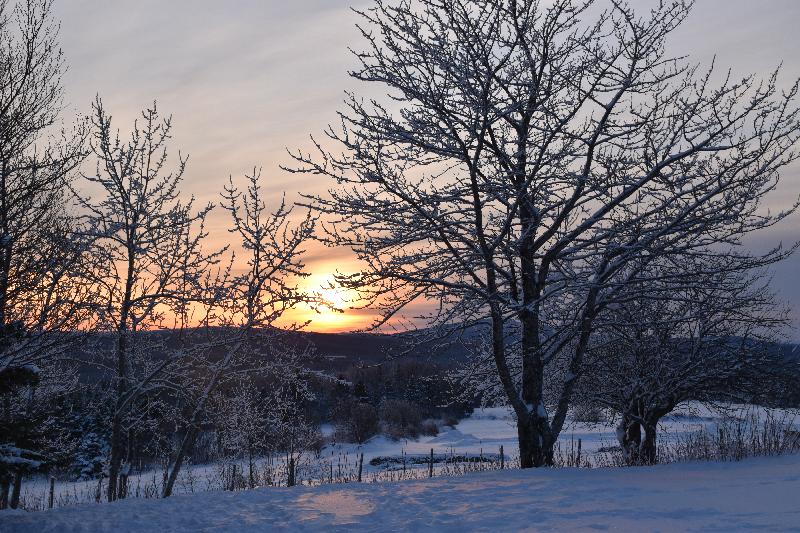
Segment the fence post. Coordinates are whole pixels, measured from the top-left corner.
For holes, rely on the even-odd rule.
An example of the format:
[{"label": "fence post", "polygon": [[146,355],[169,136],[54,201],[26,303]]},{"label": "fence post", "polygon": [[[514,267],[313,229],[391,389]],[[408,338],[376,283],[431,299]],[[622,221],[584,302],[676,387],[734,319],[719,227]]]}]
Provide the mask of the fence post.
[{"label": "fence post", "polygon": [[504,450],[503,445],[500,445],[500,468],[501,470],[504,469]]},{"label": "fence post", "polygon": [[333,469],[332,460],[329,466],[330,470],[329,471],[329,483],[332,484],[333,482]]},{"label": "fence post", "polygon": [[581,465],[581,455],[582,441],[579,437],[578,443],[577,456],[577,465],[575,466],[580,467]]},{"label": "fence post", "polygon": [[358,469],[358,482],[361,483],[362,481],[363,457],[364,459],[363,451],[360,455]]},{"label": "fence post", "polygon": [[51,475],[50,480],[49,490],[48,505],[48,509],[52,509],[54,504],[54,491],[55,477]]},{"label": "fence post", "polygon": [[236,490],[235,489],[236,476],[237,466],[235,462],[232,466],[231,482],[231,486],[230,490],[232,491]]},{"label": "fence post", "polygon": [[434,451],[432,447],[430,451],[429,473],[429,478],[433,478],[433,471],[434,455]]}]

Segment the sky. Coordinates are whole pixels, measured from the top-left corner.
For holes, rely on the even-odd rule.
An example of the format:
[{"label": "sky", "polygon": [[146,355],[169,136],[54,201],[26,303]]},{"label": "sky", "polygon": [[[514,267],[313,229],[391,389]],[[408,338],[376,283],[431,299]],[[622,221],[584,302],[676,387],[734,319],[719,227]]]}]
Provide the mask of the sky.
[{"label": "sky", "polygon": [[[365,90],[346,74],[355,63],[347,47],[361,47],[355,24],[357,17],[349,8],[368,6],[370,0],[56,0],[54,15],[61,21],[60,38],[69,68],[64,78],[68,115],[89,114],[94,97],[99,93],[118,128],[127,131],[139,112],[157,99],[160,112],[173,115],[173,147],[190,156],[183,189],[200,200],[217,202],[224,181],[261,167],[266,189],[277,197],[283,190],[291,200],[301,193],[322,193],[330,184],[322,178],[285,173],[278,166],[290,163],[286,148],[309,150],[309,134],[317,134],[335,120],[346,90]],[[785,86],[800,75],[800,35],[796,29],[800,16],[800,0],[698,0],[690,18],[672,35],[670,51],[707,66],[715,57],[718,68],[731,68],[735,78],[751,72],[763,75],[782,62]],[[311,245],[306,260],[312,276],[306,282],[311,289],[324,286],[334,271],[354,272],[358,267],[350,251]],[[793,307],[794,330],[787,334],[800,341],[800,255],[773,268],[773,288]],[[370,311],[349,311],[343,315],[303,313],[293,315],[298,319],[312,318],[311,330],[340,331],[367,326]],[[746,242],[754,250],[767,250],[779,242],[788,244],[800,238],[800,216],[796,216]],[[770,198],[768,205],[777,209],[800,195],[800,164],[786,170],[780,190]],[[226,242],[225,219],[221,212],[211,217],[210,229],[215,245]],[[651,0],[631,0],[634,6],[647,6]]]}]

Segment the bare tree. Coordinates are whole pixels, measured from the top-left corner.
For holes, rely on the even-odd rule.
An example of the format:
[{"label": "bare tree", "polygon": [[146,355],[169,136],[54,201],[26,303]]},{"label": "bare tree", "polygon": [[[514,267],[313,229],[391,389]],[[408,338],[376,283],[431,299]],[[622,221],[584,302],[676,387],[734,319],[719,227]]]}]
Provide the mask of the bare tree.
[{"label": "bare tree", "polygon": [[220,391],[212,397],[212,419],[217,434],[218,452],[223,457],[246,458],[248,467],[248,488],[255,488],[257,480],[256,459],[259,454],[264,454],[268,445],[268,418],[267,403],[261,391],[248,382],[244,381],[232,386],[229,393]]},{"label": "bare tree", "polygon": [[6,1],[0,4],[0,335],[11,337],[21,334],[26,342],[8,342],[0,357],[0,370],[37,363],[47,357],[48,352],[32,340],[31,333],[72,329],[87,316],[78,313],[75,295],[69,296],[77,287],[70,285],[76,274],[76,264],[86,244],[79,239],[75,221],[69,217],[70,200],[67,187],[73,171],[85,157],[85,129],[81,125],[73,131],[59,129],[63,89],[61,83],[64,61],[59,48],[57,26],[50,14],[52,1],[47,0],[30,0],[16,5],[10,14]]},{"label": "bare tree", "polygon": [[[0,406],[0,423],[4,428],[0,437],[0,509],[7,503],[15,507],[18,500],[25,456],[38,455],[34,463],[41,464],[44,458],[31,448],[41,430],[41,417],[32,416],[25,393],[45,376],[48,382],[40,386],[41,390],[70,384],[69,379],[57,384],[52,380],[58,373],[48,372],[67,344],[77,340],[74,331],[90,325],[90,295],[79,279],[84,267],[86,240],[80,237],[75,219],[70,216],[70,195],[67,187],[75,169],[85,157],[86,130],[80,122],[73,131],[60,127],[63,92],[61,80],[64,62],[58,43],[58,28],[51,16],[51,0],[28,0],[9,7],[8,2],[0,2]],[[9,482],[14,474],[14,495],[8,496]]]},{"label": "bare tree", "polygon": [[102,327],[113,334],[113,355],[110,361],[103,361],[113,379],[115,391],[115,405],[112,422],[108,493],[108,501],[118,498],[118,479],[125,452],[127,426],[136,419],[129,416],[141,398],[169,385],[173,374],[180,375],[186,356],[185,350],[168,346],[165,335],[146,334],[146,331],[185,326],[174,311],[201,297],[203,279],[216,263],[219,252],[206,254],[201,247],[206,234],[203,224],[211,204],[195,212],[192,199],[185,203],[179,199],[179,189],[187,159],[179,155],[175,170],[168,171],[167,144],[170,138],[171,118],[162,119],[154,106],[144,111],[140,120],[135,123],[129,139],[124,141],[112,128],[111,119],[98,96],[93,108],[93,133],[91,146],[98,161],[95,174],[85,176],[89,183],[100,190],[97,200],[81,198],[87,225],[93,229],[96,242],[91,253],[98,259],[92,287],[103,300]]},{"label": "bare tree", "polygon": [[[792,150],[798,140],[797,82],[782,92],[775,73],[767,79],[724,77],[715,87],[713,67],[706,72],[666,53],[667,38],[690,13],[689,1],[661,2],[643,18],[623,2],[511,0],[424,0],[390,3],[380,0],[362,13],[365,50],[355,54],[361,66],[351,74],[357,80],[379,85],[387,91],[386,99],[366,101],[351,93],[339,128],[329,128],[327,142],[315,142],[317,154],[296,153],[297,170],[330,177],[340,186],[309,202],[332,219],[327,242],[351,247],[365,264],[361,274],[340,277],[341,284],[361,291],[363,303],[383,310],[377,328],[420,299],[440,303],[424,320],[454,328],[488,320],[491,331],[490,351],[504,396],[516,414],[522,467],[549,465],[597,320],[620,289],[645,275],[648,264],[657,258],[706,254],[712,245],[715,254],[765,264],[784,257],[781,248],[750,260],[740,245],[741,236],[777,223],[793,210],[771,214],[759,208],[762,198],[778,184],[780,169],[797,158]],[[560,381],[549,413],[543,385],[548,381]],[[519,327],[518,342],[508,343],[508,330]],[[519,360],[518,373],[509,363]]]},{"label": "bare tree", "polygon": [[[314,231],[315,219],[310,212],[296,224],[291,223],[292,210],[283,197],[274,210],[268,208],[260,185],[260,173],[255,170],[246,178],[247,188],[241,191],[231,180],[223,194],[223,206],[230,215],[232,223],[231,233],[236,236],[246,260],[246,269],[234,274],[230,267],[209,286],[210,295],[204,299],[204,329],[198,333],[205,338],[198,362],[199,368],[205,368],[187,389],[189,410],[181,443],[175,455],[162,496],[170,496],[184,460],[191,453],[205,417],[208,403],[214,392],[227,381],[255,376],[273,379],[273,386],[280,387],[287,381],[280,377],[288,371],[293,377],[300,353],[282,341],[286,332],[275,327],[275,323],[290,309],[302,302],[312,303],[318,299],[303,293],[297,282],[307,275],[303,261],[304,246]],[[289,330],[304,326],[300,323]]]},{"label": "bare tree", "polygon": [[776,301],[766,285],[763,274],[737,271],[734,265],[716,265],[707,259],[699,263],[691,261],[651,267],[651,277],[646,286],[629,285],[621,292],[618,299],[598,321],[592,344],[587,353],[586,370],[580,381],[581,396],[588,402],[610,408],[619,413],[618,437],[627,462],[631,464],[653,464],[657,461],[656,438],[659,421],[680,403],[692,400],[710,402],[728,400],[748,403],[769,390],[773,381],[785,368],[781,351],[776,343],[782,327],[788,323],[788,314]]}]

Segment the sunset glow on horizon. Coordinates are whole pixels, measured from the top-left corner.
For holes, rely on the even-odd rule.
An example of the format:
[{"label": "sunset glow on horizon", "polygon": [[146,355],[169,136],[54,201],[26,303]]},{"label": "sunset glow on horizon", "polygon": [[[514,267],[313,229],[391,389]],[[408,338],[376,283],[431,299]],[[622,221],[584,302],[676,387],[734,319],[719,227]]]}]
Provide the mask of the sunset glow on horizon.
[{"label": "sunset glow on horizon", "polygon": [[309,296],[318,298],[328,303],[316,306],[308,304],[302,304],[287,312],[280,320],[280,325],[310,323],[304,328],[309,331],[324,333],[335,333],[363,329],[369,325],[372,316],[351,308],[358,306],[358,294],[354,291],[350,291],[337,287],[333,273],[314,273],[301,281],[300,286]]},{"label": "sunset glow on horizon", "polygon": [[[114,115],[115,126],[126,132],[141,109],[156,100],[161,111],[174,117],[172,148],[190,156],[182,188],[184,196],[195,195],[198,203],[219,202],[219,193],[230,175],[236,181],[257,167],[262,169],[263,183],[270,203],[279,200],[284,191],[289,204],[301,199],[301,194],[321,194],[334,184],[319,176],[286,173],[279,166],[293,166],[287,150],[311,150],[310,134],[322,141],[326,124],[337,124],[345,91],[352,90],[370,98],[378,87],[356,82],[346,74],[357,63],[347,48],[360,46],[356,15],[349,9],[370,6],[369,0],[281,2],[243,2],[233,9],[221,2],[161,2],[146,0],[132,4],[91,0],[55,3],[56,14],[61,21],[61,45],[71,67],[64,76],[68,112],[86,115],[96,94],[101,95]],[[696,4],[693,15],[676,32],[671,53],[688,56],[705,67],[715,59],[721,70],[731,67],[736,77],[752,71],[762,76],[781,57],[787,74],[799,70],[792,33],[782,28],[791,17],[776,16],[780,9],[767,10],[750,1],[723,2],[710,0]],[[342,314],[331,310],[318,313],[305,306],[288,312],[280,324],[310,321],[307,330],[331,332],[368,328],[376,311],[346,309]],[[305,259],[313,290],[336,271],[357,272],[360,266],[351,251],[309,242]],[[800,284],[794,283],[800,259],[798,254],[774,268],[775,287],[793,305],[795,326],[800,322]],[[764,232],[747,246],[761,250],[770,248],[780,241],[791,244],[793,220]],[[210,246],[226,245],[228,221],[220,208],[209,214]],[[771,197],[771,208],[778,209],[797,193],[797,164],[786,172],[782,194]]]}]

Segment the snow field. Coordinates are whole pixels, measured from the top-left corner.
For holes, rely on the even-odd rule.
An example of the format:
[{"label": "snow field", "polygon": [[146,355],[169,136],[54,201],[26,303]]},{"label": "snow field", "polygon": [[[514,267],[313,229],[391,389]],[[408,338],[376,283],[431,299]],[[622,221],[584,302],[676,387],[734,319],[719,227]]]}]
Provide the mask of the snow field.
[{"label": "snow field", "polygon": [[[429,477],[427,461],[432,449],[435,456],[434,476],[449,475],[498,468],[497,463],[448,464],[443,460],[455,456],[483,457],[496,461],[502,445],[507,466],[513,468],[518,460],[516,428],[512,412],[504,407],[478,409],[453,428],[443,427],[438,436],[424,436],[414,440],[395,441],[379,435],[363,445],[340,443],[327,445],[320,455],[305,454],[298,463],[298,478],[301,484],[321,484],[356,480],[359,457],[364,454],[362,480],[366,482],[380,482]],[[662,445],[703,429],[713,432],[723,416],[745,417],[752,415],[763,418],[767,411],[753,406],[727,406],[725,413],[693,403],[681,406],[661,422],[659,438]],[[603,451],[617,446],[616,431],[613,423],[589,423],[570,421],[562,433],[558,446],[564,455],[575,454],[580,439],[583,465],[587,460],[596,466],[608,464]],[[175,488],[176,495],[222,490],[223,470],[227,464],[187,465],[180,475]],[[94,502],[99,482],[95,480],[83,481],[57,481],[55,492],[55,507],[79,503]],[[153,498],[159,493],[162,481],[161,471],[150,471],[130,476],[130,496]],[[37,502],[39,507],[44,508],[49,488],[48,480],[42,477],[26,481],[23,487],[22,502]],[[285,479],[285,459],[274,458],[259,458],[254,466],[261,471],[271,468],[284,477],[275,481],[281,485]],[[790,412],[778,411],[774,416],[784,417],[800,429],[800,419]],[[247,461],[236,461],[239,474],[247,471]],[[390,457],[394,462],[380,461]]]},{"label": "snow field", "polygon": [[268,488],[239,492],[212,492],[161,499],[130,499],[104,505],[88,504],[35,513],[19,511],[0,513],[0,529],[5,533],[27,533],[113,531],[120,533],[195,531],[199,532],[284,531],[493,531],[757,531],[800,531],[800,455],[749,459],[741,462],[672,464],[650,467],[581,469],[574,468],[494,471],[459,477],[448,477],[379,484],[342,484],[317,487]]}]

